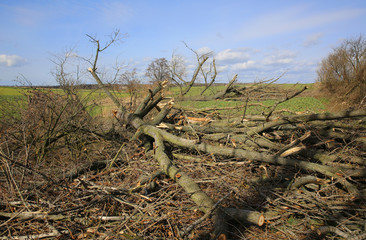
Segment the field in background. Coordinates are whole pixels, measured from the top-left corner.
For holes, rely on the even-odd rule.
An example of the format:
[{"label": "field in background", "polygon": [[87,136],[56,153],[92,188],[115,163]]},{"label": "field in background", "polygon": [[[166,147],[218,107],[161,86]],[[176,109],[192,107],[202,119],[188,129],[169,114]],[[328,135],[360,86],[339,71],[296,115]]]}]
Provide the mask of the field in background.
[{"label": "field in background", "polygon": [[[269,109],[268,108],[284,97],[288,91],[301,90],[305,85],[309,88],[299,96],[283,103],[279,104],[275,111],[287,111],[291,113],[319,112],[323,112],[327,110],[326,106],[328,102],[326,98],[319,98],[312,96],[314,84],[272,84],[272,91],[277,91],[282,92],[281,96],[275,95],[261,99],[260,96],[250,96],[246,114],[261,114]],[[91,89],[80,89],[79,92],[80,99],[88,105],[87,109],[92,116],[107,117],[111,117],[115,107],[105,93],[99,89],[95,90]],[[210,101],[187,101],[177,102],[175,106],[190,110],[204,110],[208,108],[218,109],[221,113],[225,113],[230,116],[233,115],[242,114],[243,106],[247,103],[243,100],[234,99],[227,101],[220,100]],[[0,101],[2,102],[14,99],[25,98],[24,93],[30,89],[25,88],[7,87],[0,87]],[[130,101],[128,92],[114,91],[115,96],[126,104]],[[166,97],[176,97],[179,93],[179,87],[171,87],[167,90]],[[222,85],[212,87],[203,94],[208,95],[217,93],[226,87]],[[187,96],[194,96],[199,95],[204,88],[203,86],[194,86]],[[148,87],[144,88],[139,94],[139,100],[145,96]],[[230,108],[241,107],[240,110],[234,109],[224,111],[220,109],[228,107]],[[62,89],[50,89],[54,92],[62,94]],[[45,91],[51,90],[47,88]]]},{"label": "field in background", "polygon": [[[303,113],[322,112],[327,111],[327,107],[328,99],[316,97],[314,95],[314,84],[272,84],[269,91],[274,93],[272,94],[265,94],[262,92],[257,93],[255,92],[250,94],[246,114],[250,115],[261,114],[264,112],[268,112],[268,108],[274,105],[277,101],[282,100],[292,94],[289,92],[295,92],[301,90],[306,86],[308,89],[298,96],[294,98],[282,103],[277,106],[276,111],[295,113]],[[228,116],[239,115],[243,114],[243,108],[246,104],[245,99],[231,99],[227,100],[201,101],[187,101],[177,102],[175,105],[184,109],[189,110],[206,111],[206,109],[217,109],[221,113],[226,113]],[[226,87],[222,85],[213,87],[205,92],[204,95],[212,95],[222,90]],[[192,96],[199,95],[204,88],[203,86],[196,86],[189,92],[188,96]],[[172,96],[179,94],[179,87],[172,87],[170,90]],[[253,84],[243,84],[239,86],[250,86]],[[223,108],[233,108],[230,110],[220,110]]]},{"label": "field in background", "polygon": [[[327,99],[319,99],[312,97],[297,97],[278,105],[275,111],[287,111],[290,113],[303,113],[322,112],[326,111],[326,107]],[[177,104],[187,110],[204,110],[208,108],[217,108],[220,113],[224,111],[224,110],[219,110],[226,107],[240,107],[241,114],[246,102],[230,101],[225,101],[217,100],[215,101],[207,101],[203,102],[189,101],[184,101]],[[265,100],[263,101],[248,101],[248,107],[246,113],[250,115],[254,115],[258,114],[260,115],[267,110],[277,102],[274,100]],[[238,115],[238,110],[233,109],[231,110],[225,110],[229,115]]]},{"label": "field in background", "polygon": [[[109,116],[109,112],[111,113],[114,108],[113,104],[102,90],[98,89],[79,89],[78,91],[80,100],[87,106],[87,109],[92,116]],[[26,97],[32,90],[37,89],[41,89],[44,91],[51,91],[58,94],[63,95],[64,91],[59,88],[36,88],[16,87],[0,86],[0,104],[3,105],[13,101],[22,101],[26,102]],[[120,99],[124,99],[128,98],[128,94],[125,92],[115,92],[114,93],[116,97]]]}]

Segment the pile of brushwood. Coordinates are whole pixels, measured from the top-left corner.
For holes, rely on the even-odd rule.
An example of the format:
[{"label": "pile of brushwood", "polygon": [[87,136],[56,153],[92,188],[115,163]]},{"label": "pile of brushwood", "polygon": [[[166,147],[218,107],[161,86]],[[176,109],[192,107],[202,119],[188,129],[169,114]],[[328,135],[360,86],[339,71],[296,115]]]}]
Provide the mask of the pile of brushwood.
[{"label": "pile of brushwood", "polygon": [[90,107],[71,90],[62,95],[44,90],[37,90],[27,95],[27,104],[8,103],[2,108],[0,154],[0,239],[42,239],[46,238],[65,239],[366,239],[366,201],[365,197],[366,155],[366,109],[362,108],[334,113],[283,114],[275,109],[279,104],[301,94],[306,88],[276,96],[278,101],[259,116],[247,115],[251,94],[273,96],[269,83],[254,84],[245,87],[235,84],[236,75],[221,92],[194,98],[184,96],[195,83],[189,84],[174,101],[187,99],[199,101],[230,98],[243,101],[237,116],[221,115],[222,110],[214,107],[198,111],[176,108],[173,99],[166,99],[163,94],[166,82],[162,82],[150,90],[131,113],[105,88],[96,69],[96,59],[89,71],[94,78],[116,105],[115,120],[111,123],[105,124],[89,115]]},{"label": "pile of brushwood", "polygon": [[[364,239],[366,211],[365,200],[366,150],[366,110],[362,109],[331,113],[312,113],[297,115],[276,113],[274,106],[269,108],[265,115],[257,116],[246,115],[242,106],[240,116],[234,117],[221,116],[215,108],[194,112],[175,108],[171,100],[162,105],[164,84],[160,84],[150,91],[133,113],[125,111],[122,104],[114,113],[116,120],[112,126],[102,127],[101,123],[89,116],[83,104],[74,96],[58,95],[49,91],[37,90],[28,95],[27,107],[22,106],[18,116],[3,118],[1,132],[1,173],[0,231],[1,239],[40,239],[44,238],[73,239],[283,239]],[[239,91],[255,92],[264,85],[257,84]],[[280,102],[299,94],[302,90],[286,94]],[[240,87],[230,86],[223,91],[238,93]]]}]

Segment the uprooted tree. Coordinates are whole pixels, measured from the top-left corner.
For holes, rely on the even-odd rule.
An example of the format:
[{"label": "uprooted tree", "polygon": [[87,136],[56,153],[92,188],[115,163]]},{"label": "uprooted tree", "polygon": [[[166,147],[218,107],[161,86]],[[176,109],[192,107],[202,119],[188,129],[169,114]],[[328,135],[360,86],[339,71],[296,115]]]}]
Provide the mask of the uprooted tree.
[{"label": "uprooted tree", "polygon": [[[83,239],[93,238],[152,239],[160,238],[183,239],[187,238],[216,239],[239,238],[235,229],[249,226],[266,231],[273,229],[283,234],[286,239],[317,233],[324,236],[328,234],[357,239],[365,237],[363,222],[365,218],[365,159],[366,109],[359,109],[335,113],[305,113],[299,114],[277,111],[278,106],[306,91],[306,87],[277,95],[271,84],[275,79],[244,85],[236,84],[237,74],[219,91],[209,91],[217,75],[214,59],[208,68],[203,67],[212,56],[196,54],[197,66],[189,80],[177,61],[171,64],[172,80],[179,84],[181,91],[174,99],[165,97],[166,81],[159,82],[155,87],[146,91],[146,95],[132,111],[106,87],[97,68],[99,55],[118,39],[117,31],[103,47],[97,38],[88,36],[96,46],[96,53],[90,64],[89,72],[115,105],[114,115],[120,126],[116,131],[102,131],[99,123],[95,124],[82,103],[74,94],[57,95],[40,92],[29,96],[29,107],[24,113],[33,113],[31,117],[21,115],[20,134],[10,128],[2,131],[1,137],[5,139],[0,148],[2,166],[11,194],[1,205],[0,218],[5,221],[0,224],[2,235],[13,238],[26,224],[37,230],[37,234],[29,230],[22,233],[24,238],[58,237]],[[54,175],[56,167],[64,159],[55,157],[59,162],[49,162],[54,152],[66,145],[76,160],[85,159],[89,160],[66,165],[71,168]],[[219,99],[239,102],[235,107],[221,107],[214,106],[202,109],[176,106],[178,101],[205,101]],[[206,84],[199,96],[188,96],[200,73]],[[251,102],[257,99],[273,98],[277,101],[270,106]],[[194,235],[203,225],[213,229],[212,234]],[[35,184],[29,183],[24,191],[22,187],[29,171]],[[261,115],[251,115],[250,106],[259,106],[262,110]],[[37,142],[31,139],[34,130],[43,129],[37,136]],[[221,111],[233,110],[237,114],[225,115]],[[6,227],[16,219],[20,221],[13,227]],[[47,229],[38,230],[42,222],[47,224]],[[266,238],[254,234],[251,228],[254,239]],[[35,164],[31,161],[34,156],[39,158]],[[67,150],[59,155],[67,157]],[[250,191],[258,194],[245,195]],[[260,228],[265,223],[269,228]],[[50,164],[52,170],[45,171]],[[117,150],[110,145],[118,145]],[[43,181],[38,179],[33,176],[40,176]]]}]

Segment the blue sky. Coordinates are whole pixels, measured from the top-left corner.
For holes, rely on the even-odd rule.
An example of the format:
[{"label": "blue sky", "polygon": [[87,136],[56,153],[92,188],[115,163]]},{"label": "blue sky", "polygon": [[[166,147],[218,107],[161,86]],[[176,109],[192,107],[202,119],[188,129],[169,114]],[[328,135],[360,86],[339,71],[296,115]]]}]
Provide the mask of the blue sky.
[{"label": "blue sky", "polygon": [[[106,0],[51,0],[0,0],[0,85],[14,85],[17,78],[23,76],[34,85],[55,85],[56,81],[52,73],[56,67],[52,61],[55,55],[60,56],[70,50],[76,55],[89,58],[95,51],[86,34],[95,36],[102,41],[108,40],[108,36],[115,28],[127,34],[122,43],[111,47],[101,55],[99,68],[111,73],[115,66],[122,67],[123,71],[135,68],[142,75],[150,61],[163,57],[170,60],[173,53],[181,55],[185,58],[188,70],[192,71],[195,61],[195,55],[184,46],[183,41],[199,53],[212,51],[216,60],[219,73],[217,81],[226,83],[234,74],[238,74],[239,82],[250,82],[277,77],[285,73],[279,82],[308,83],[316,81],[316,70],[320,61],[324,58],[345,39],[356,37],[365,33],[366,13],[366,0],[331,0],[285,1],[207,0],[132,0],[128,1]],[[83,72],[87,67],[77,59],[69,67],[69,72],[74,72],[77,64]],[[86,73],[81,80],[85,83],[94,83]],[[112,75],[105,74],[106,81]]]}]

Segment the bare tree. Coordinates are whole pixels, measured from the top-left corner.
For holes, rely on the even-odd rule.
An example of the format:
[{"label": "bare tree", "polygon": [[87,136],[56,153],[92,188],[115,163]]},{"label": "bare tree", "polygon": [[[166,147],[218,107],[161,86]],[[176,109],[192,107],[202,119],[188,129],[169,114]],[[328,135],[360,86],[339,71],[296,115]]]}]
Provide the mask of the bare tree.
[{"label": "bare tree", "polygon": [[135,68],[131,71],[126,71],[120,75],[119,80],[120,78],[120,83],[126,86],[128,94],[130,95],[130,102],[129,104],[131,110],[136,104],[137,96],[138,98],[139,89],[141,85],[141,81],[138,76]]},{"label": "bare tree", "polygon": [[[100,80],[97,69],[97,63],[99,55],[99,53],[103,52],[105,50],[113,44],[120,42],[123,36],[121,34],[119,30],[114,30],[116,31],[113,31],[109,38],[109,40],[102,46],[100,45],[100,41],[95,36],[87,35],[92,43],[96,46],[96,49],[94,59],[92,60],[84,59],[89,62],[92,67],[89,67],[88,70],[92,75],[93,77],[100,86],[104,86],[103,82]],[[113,101],[116,106],[124,108],[123,107],[114,95],[104,87],[103,88],[104,92],[106,93],[109,98]]]},{"label": "bare tree", "polygon": [[[205,86],[205,88],[201,91],[201,95],[213,84],[216,79],[217,74],[216,63],[215,59],[213,58],[213,54],[214,55],[212,51],[206,52],[200,54],[196,51],[188,46],[188,44],[184,42],[185,46],[195,54],[198,63],[202,62],[203,61],[203,65],[202,66],[199,70],[202,78],[203,78]],[[206,58],[212,58],[212,62],[207,65],[206,63],[202,60]],[[210,81],[208,83],[208,81],[209,76],[210,77]]]},{"label": "bare tree", "polygon": [[56,82],[58,83],[61,88],[66,94],[68,96],[75,99],[77,98],[77,86],[81,84],[81,79],[82,79],[79,68],[79,61],[78,63],[79,58],[77,54],[75,53],[73,49],[70,49],[61,54],[54,54],[51,60],[54,64],[54,69],[52,73],[55,78]]},{"label": "bare tree", "polygon": [[[183,42],[187,48],[195,54],[197,63],[197,66],[192,75],[191,80],[186,80],[186,73],[187,73],[183,58],[179,55],[173,54],[170,66],[172,74],[172,81],[176,83],[180,88],[181,92],[179,97],[182,97],[188,93],[193,85],[198,82],[202,79],[204,81],[205,87],[201,92],[201,95],[213,84],[216,78],[217,74],[215,59],[212,57],[213,53],[211,52],[199,53],[193,49],[189,47],[187,43]],[[212,62],[208,65],[208,59],[212,58]]]},{"label": "bare tree", "polygon": [[171,72],[172,74],[171,81],[180,88],[180,89],[182,93],[182,87],[188,82],[185,80],[187,73],[187,68],[185,62],[185,60],[183,56],[176,53],[173,53],[169,64],[170,66]]},{"label": "bare tree", "polygon": [[170,80],[171,76],[171,72],[169,67],[168,62],[165,58],[158,58],[151,62],[147,68],[145,74],[150,80],[150,83],[154,84],[166,80]]}]

